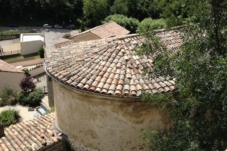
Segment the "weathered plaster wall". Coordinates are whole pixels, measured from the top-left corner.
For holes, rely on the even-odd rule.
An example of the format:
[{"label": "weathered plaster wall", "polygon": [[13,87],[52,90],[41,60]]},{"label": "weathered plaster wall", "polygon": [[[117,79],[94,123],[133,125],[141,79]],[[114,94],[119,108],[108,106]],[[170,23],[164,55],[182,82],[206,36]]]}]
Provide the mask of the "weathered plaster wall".
[{"label": "weathered plaster wall", "polygon": [[20,73],[8,72],[0,72],[0,87],[2,87],[6,85],[10,86],[10,87],[14,88],[19,91],[20,90],[22,89],[19,87],[20,80],[21,81],[24,76],[24,73]]},{"label": "weathered plaster wall", "polygon": [[103,96],[97,94],[75,90],[65,86],[53,80],[54,95],[56,119],[57,126],[63,133],[67,134],[70,141],[75,150],[83,151],[82,149],[91,151],[95,150],[104,151],[136,151],[138,150],[143,151],[148,150],[145,143],[141,138],[141,129],[151,127],[157,129],[164,129],[169,127],[169,121],[166,112],[161,112],[149,106],[142,104],[138,98],[122,98]]}]

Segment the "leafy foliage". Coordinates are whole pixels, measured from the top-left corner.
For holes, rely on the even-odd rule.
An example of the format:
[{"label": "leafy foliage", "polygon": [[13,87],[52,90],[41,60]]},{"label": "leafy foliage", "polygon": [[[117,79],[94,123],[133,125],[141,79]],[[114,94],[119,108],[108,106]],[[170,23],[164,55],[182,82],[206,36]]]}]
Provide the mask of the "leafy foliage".
[{"label": "leafy foliage", "polygon": [[22,90],[27,93],[32,92],[35,88],[36,87],[31,77],[29,76],[25,76],[21,81],[19,85]]},{"label": "leafy foliage", "polygon": [[113,14],[118,14],[127,15],[128,13],[128,3],[130,3],[126,0],[127,1],[123,0],[125,1],[119,0],[115,0],[113,4],[110,9],[110,12]]},{"label": "leafy foliage", "polygon": [[38,53],[40,57],[40,58],[44,58],[45,51],[43,47],[40,47],[38,51]]},{"label": "leafy foliage", "polygon": [[88,25],[92,26],[96,26],[101,24],[101,20],[103,20],[108,14],[108,0],[92,0],[94,1],[88,0],[83,0],[83,14],[86,20],[85,24]]},{"label": "leafy foliage", "polygon": [[28,102],[27,98],[29,94],[28,93],[21,91],[23,92],[19,92],[17,96],[17,98],[18,102],[22,105],[26,105]]},{"label": "leafy foliage", "polygon": [[17,92],[16,90],[8,86],[5,86],[1,88],[0,91],[0,97],[2,100],[2,106],[9,105],[11,105],[16,104],[17,100],[16,101]]},{"label": "leafy foliage", "polygon": [[151,30],[158,29],[162,29],[166,27],[166,23],[164,19],[158,19],[154,20],[151,18],[146,18],[141,22],[140,23],[138,27],[137,32],[142,33],[140,32],[145,32]]},{"label": "leafy foliage", "polygon": [[20,92],[18,95],[18,99],[17,97],[19,103],[22,105],[36,106],[39,105],[40,102],[44,95],[42,91],[42,89],[35,89],[35,90],[29,93],[24,92]]},{"label": "leafy foliage", "polygon": [[131,18],[129,18],[123,15],[117,14],[113,14],[115,15],[111,15],[105,18],[104,23],[106,23],[112,21],[113,21],[120,25],[124,27],[133,33],[135,33],[136,30],[139,24],[139,21],[137,19],[133,18],[129,17]]},{"label": "leafy foliage", "polygon": [[9,125],[14,124],[18,122],[19,122],[20,116],[18,111],[11,109],[7,109],[9,110],[5,110],[0,113],[0,122],[5,126],[11,126]]},{"label": "leafy foliage", "polygon": [[65,34],[64,33],[63,38],[69,39],[71,36],[70,34]]},{"label": "leafy foliage", "polygon": [[[162,131],[156,130],[148,131],[144,131],[144,139],[150,143],[150,147],[154,151],[184,150],[209,151],[225,150],[227,147],[227,139],[226,135],[227,129],[227,101],[226,90],[227,84],[226,80],[227,66],[227,47],[226,43],[227,39],[227,35],[224,31],[226,27],[226,16],[225,16],[227,5],[226,1],[222,0],[200,1],[192,0],[188,1],[184,0],[172,1],[170,5],[164,9],[170,9],[169,7],[177,8],[178,12],[173,13],[174,18],[183,19],[186,24],[180,31],[182,34],[183,43],[179,50],[173,52],[169,50],[161,43],[159,38],[155,36],[155,32],[151,31],[142,34],[147,37],[146,42],[142,47],[140,53],[152,55],[155,59],[153,68],[151,73],[151,78],[156,77],[159,75],[176,78],[176,87],[179,93],[178,95],[164,94],[148,94],[144,95],[145,102],[152,102],[158,108],[168,108],[169,115],[173,122],[173,126],[168,130]],[[187,19],[184,19],[184,10],[188,10]]]},{"label": "leafy foliage", "polygon": [[32,75],[30,74],[28,69],[27,68],[23,68],[22,71],[24,72],[25,76],[29,76],[28,77]]},{"label": "leafy foliage", "polygon": [[33,92],[29,93],[28,97],[27,98],[28,102],[27,103],[32,106],[36,106],[40,104],[38,103],[40,103],[42,98],[43,98],[44,94],[43,95],[42,89],[35,89]]}]

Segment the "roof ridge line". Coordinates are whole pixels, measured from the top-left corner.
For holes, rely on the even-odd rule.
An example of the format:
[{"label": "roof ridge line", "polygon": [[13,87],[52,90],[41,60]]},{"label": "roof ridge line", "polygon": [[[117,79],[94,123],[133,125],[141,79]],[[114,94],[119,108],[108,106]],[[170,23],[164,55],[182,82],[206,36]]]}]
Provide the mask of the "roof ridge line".
[{"label": "roof ridge line", "polygon": [[141,35],[137,34],[129,34],[127,35],[126,35],[115,37],[106,38],[106,41],[112,41],[119,40],[132,37],[139,36]]}]

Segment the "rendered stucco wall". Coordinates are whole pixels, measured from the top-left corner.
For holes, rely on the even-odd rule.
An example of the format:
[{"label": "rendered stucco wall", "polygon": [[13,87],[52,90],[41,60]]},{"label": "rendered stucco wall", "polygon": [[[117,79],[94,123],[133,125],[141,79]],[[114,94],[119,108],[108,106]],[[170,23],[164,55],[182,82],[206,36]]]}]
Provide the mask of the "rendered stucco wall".
[{"label": "rendered stucco wall", "polygon": [[44,42],[42,41],[30,41],[28,42],[21,42],[21,55],[25,55],[34,53],[38,53],[39,48],[43,46],[44,44]]},{"label": "rendered stucco wall", "polygon": [[17,90],[21,90],[21,87],[20,89],[19,84],[21,80],[24,76],[24,74],[22,73],[4,72],[0,72],[0,87],[4,87],[2,86],[7,85],[11,87],[16,89]]},{"label": "rendered stucco wall", "polygon": [[138,98],[118,98],[110,97],[83,91],[74,90],[61,84],[54,80],[53,81],[54,95],[56,119],[57,126],[61,131],[67,135],[73,148],[76,150],[85,151],[133,151],[147,151],[148,148],[141,138],[141,129],[151,127],[157,129],[164,129],[169,128],[170,122],[165,111],[162,112],[149,106],[142,104]]},{"label": "rendered stucco wall", "polygon": [[90,40],[101,39],[99,37],[94,34],[90,32],[86,32],[88,33],[84,33],[76,36],[72,38],[74,42],[89,41]]}]

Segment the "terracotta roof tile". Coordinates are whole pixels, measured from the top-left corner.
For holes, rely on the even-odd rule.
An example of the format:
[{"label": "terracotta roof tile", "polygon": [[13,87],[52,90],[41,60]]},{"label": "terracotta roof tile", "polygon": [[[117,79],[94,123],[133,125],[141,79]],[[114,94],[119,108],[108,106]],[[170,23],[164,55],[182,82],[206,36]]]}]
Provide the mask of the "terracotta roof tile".
[{"label": "terracotta roof tile", "polygon": [[[137,45],[141,45],[144,40],[141,36],[134,34],[132,35],[128,35],[121,37],[104,39],[75,43],[63,48],[60,48],[56,51],[60,53],[54,53],[48,58],[45,61],[47,72],[55,78],[78,89],[85,89],[96,92],[109,95],[132,96],[141,96],[142,92],[161,93],[172,91],[175,89],[175,79],[171,79],[168,77],[164,77],[160,76],[153,79],[148,76],[143,74],[143,69],[149,67],[152,73],[152,68],[153,56],[138,56],[135,49]],[[174,31],[157,31],[157,36],[161,37],[161,41],[169,47],[169,45],[174,45],[174,50],[178,48],[181,44],[180,36],[178,32]],[[75,61],[79,58],[79,62]],[[56,75],[57,72],[61,75]]]},{"label": "terracotta roof tile", "polygon": [[16,124],[4,129],[5,135],[6,136],[1,137],[0,140],[0,150],[5,151],[28,151],[32,150],[32,146],[35,146],[34,150],[40,150],[45,148],[46,146],[51,145],[60,141],[63,140],[60,133],[55,132],[54,127],[54,115],[52,112],[51,114],[45,115],[34,119],[29,121],[23,122]]}]

